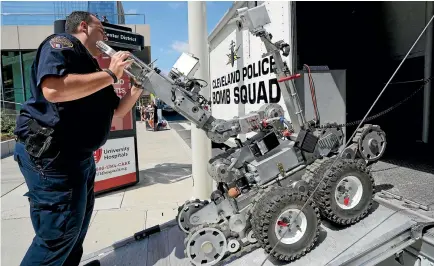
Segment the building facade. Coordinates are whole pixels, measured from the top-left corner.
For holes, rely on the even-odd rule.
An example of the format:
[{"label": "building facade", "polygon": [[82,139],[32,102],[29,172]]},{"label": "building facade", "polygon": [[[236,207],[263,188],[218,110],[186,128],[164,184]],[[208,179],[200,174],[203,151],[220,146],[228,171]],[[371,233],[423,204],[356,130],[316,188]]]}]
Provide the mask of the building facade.
[{"label": "building facade", "polygon": [[[144,41],[144,45],[136,51],[140,58],[147,63],[151,62],[150,47],[150,29],[149,25],[143,24],[125,25],[125,19],[123,15],[123,9],[121,2],[94,1],[84,2],[74,2],[69,2],[2,2],[1,51],[1,66],[2,70],[1,81],[1,104],[2,112],[17,113],[20,109],[20,105],[31,96],[30,89],[30,79],[31,67],[36,54],[36,50],[41,42],[48,36],[54,33],[54,21],[61,19],[65,19],[64,13],[69,13],[74,10],[86,10],[99,15],[101,20],[104,15],[110,24],[123,24],[122,26],[131,29],[131,33],[143,36]],[[41,14],[52,12],[50,15],[36,15],[32,16],[28,15],[9,15],[12,14],[23,14],[28,13],[25,11]],[[30,6],[23,8],[28,3]],[[121,23],[114,23],[111,21],[119,22]]]},{"label": "building facade", "polygon": [[125,24],[125,18],[122,3],[119,1],[48,1],[44,2],[24,1],[2,1],[1,5],[2,9],[2,25],[52,25],[55,20],[63,19],[73,11],[77,10],[90,12],[96,15],[101,19],[106,18],[109,23],[118,24]]}]

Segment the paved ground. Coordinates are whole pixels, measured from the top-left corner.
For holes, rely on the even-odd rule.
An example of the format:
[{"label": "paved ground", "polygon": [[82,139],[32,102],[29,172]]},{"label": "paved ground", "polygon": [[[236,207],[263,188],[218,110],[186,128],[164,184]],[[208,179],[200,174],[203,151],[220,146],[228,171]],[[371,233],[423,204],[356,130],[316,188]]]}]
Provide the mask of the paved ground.
[{"label": "paved ground", "polygon": [[171,128],[176,131],[176,132],[184,141],[188,146],[190,149],[191,147],[191,123],[183,117],[179,115],[174,115],[170,116],[166,116],[165,118],[169,123]]},{"label": "paved ground", "polygon": [[1,182],[1,195],[2,197],[24,183],[24,179],[20,173],[16,171],[16,166],[12,156],[8,157],[1,160],[1,175],[2,173]]},{"label": "paved ground", "polygon": [[170,123],[172,129],[173,128],[174,129],[190,148],[191,148],[191,123],[190,123],[186,121],[176,121],[178,122],[174,122]]},{"label": "paved ground", "polygon": [[[135,186],[98,197],[89,233],[84,246],[86,255],[83,260],[88,260],[101,254],[103,265],[188,265],[183,258],[183,234],[175,227],[170,227],[165,231],[141,242],[128,243],[127,248],[114,248],[127,243],[121,241],[130,238],[134,233],[152,226],[173,220],[178,206],[191,196],[192,184],[191,177],[190,124],[178,118],[168,119],[171,130],[156,132],[146,131],[144,124],[138,122],[138,142],[140,177],[140,182]],[[22,196],[26,191],[26,187],[14,161],[10,157],[2,160],[2,261],[2,265],[18,265],[33,237],[33,233],[28,213],[28,201]],[[431,194],[434,189],[434,177],[430,167],[418,172],[408,166],[401,166],[399,159],[393,162],[379,162],[374,169],[374,175],[379,188],[415,201],[421,206],[434,208],[434,199]],[[408,205],[424,215],[434,217],[434,212],[418,209],[416,204]],[[214,149],[212,153],[218,153],[219,149]],[[100,251],[105,248],[106,253]],[[159,251],[155,255],[152,251]]]},{"label": "paved ground", "polygon": [[[191,152],[184,143],[173,130],[159,131],[161,132],[146,131],[143,123],[138,122],[138,151],[140,175],[140,182],[135,186],[99,196],[96,201],[95,209],[88,234],[84,246],[84,253],[89,254],[111,245],[117,241],[130,236],[139,231],[170,220],[175,217],[178,206],[191,197],[192,190],[191,167]],[[28,191],[19,170],[12,157],[2,159],[1,181],[2,185],[1,210],[2,219],[1,236],[2,255],[1,260],[1,265],[18,265],[34,235],[29,217],[28,200],[22,195]]]}]

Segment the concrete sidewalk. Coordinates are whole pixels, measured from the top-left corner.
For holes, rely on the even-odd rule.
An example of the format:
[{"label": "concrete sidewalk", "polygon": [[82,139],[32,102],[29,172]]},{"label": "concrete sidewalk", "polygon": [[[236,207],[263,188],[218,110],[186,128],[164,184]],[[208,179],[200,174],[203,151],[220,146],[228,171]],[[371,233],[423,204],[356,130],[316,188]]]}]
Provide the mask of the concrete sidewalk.
[{"label": "concrete sidewalk", "polygon": [[[96,204],[88,234],[84,244],[84,254],[89,254],[107,247],[122,239],[129,237],[139,231],[171,220],[175,218],[178,206],[182,204],[192,196],[193,181],[191,177],[191,151],[174,130],[169,130],[156,132],[146,131],[144,123],[137,122],[138,155],[140,174],[140,182],[134,186],[114,192],[98,196],[96,200]],[[28,200],[22,195],[28,191],[22,176],[12,157],[2,159],[2,173],[1,177],[2,187],[1,208],[2,218],[1,235],[2,254],[1,265],[19,265],[34,235],[29,215]]]},{"label": "concrete sidewalk", "polygon": [[[188,123],[184,123],[178,129],[178,134],[174,129],[156,132],[145,130],[145,124],[138,122],[137,129],[140,182],[135,186],[99,196],[96,201],[95,209],[87,237],[84,246],[84,258],[97,257],[101,250],[112,248],[113,244],[131,237],[134,233],[153,226],[171,221],[175,218],[177,207],[192,196],[193,181],[191,177],[191,151],[188,138],[189,130]],[[2,215],[2,241],[2,265],[18,265],[34,235],[29,216],[29,209],[27,200],[23,195],[27,190],[20,172],[12,157],[2,159],[2,195],[1,199]],[[384,162],[380,162],[373,168],[378,188],[383,191],[388,191],[430,207],[430,212],[415,208],[415,211],[434,218],[434,203],[432,195],[434,175],[428,171],[424,172]],[[131,244],[134,248],[127,248],[113,252],[103,258],[104,265],[121,265],[126,257],[134,257],[139,265],[153,265],[157,264],[172,265],[188,265],[183,256],[183,233],[174,226],[163,233],[151,237],[147,240]],[[179,131],[187,131],[181,135]],[[176,123],[170,123],[174,128]],[[158,256],[152,253],[158,252]]]}]

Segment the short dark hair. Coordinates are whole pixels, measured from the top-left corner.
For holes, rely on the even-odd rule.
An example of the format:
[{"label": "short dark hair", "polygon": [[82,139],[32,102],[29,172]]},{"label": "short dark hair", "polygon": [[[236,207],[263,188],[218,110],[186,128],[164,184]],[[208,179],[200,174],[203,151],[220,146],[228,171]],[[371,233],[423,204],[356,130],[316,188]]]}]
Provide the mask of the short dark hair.
[{"label": "short dark hair", "polygon": [[74,11],[67,17],[65,25],[65,32],[69,34],[76,33],[78,27],[82,21],[84,21],[89,24],[92,20],[91,16],[95,16],[89,12],[83,11]]}]

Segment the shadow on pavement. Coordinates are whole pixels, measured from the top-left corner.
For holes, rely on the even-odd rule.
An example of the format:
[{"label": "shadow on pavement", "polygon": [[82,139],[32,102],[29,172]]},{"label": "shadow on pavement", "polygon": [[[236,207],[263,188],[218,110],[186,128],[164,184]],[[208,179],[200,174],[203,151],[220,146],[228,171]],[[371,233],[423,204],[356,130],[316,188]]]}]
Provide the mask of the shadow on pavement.
[{"label": "shadow on pavement", "polygon": [[192,168],[191,164],[166,163],[167,164],[159,164],[152,168],[140,171],[139,179],[139,183],[135,185],[132,189],[134,189],[155,184],[169,184],[181,181],[187,178],[191,178]]},{"label": "shadow on pavement", "polygon": [[390,190],[394,188],[394,185],[390,184],[379,184],[381,185],[376,185],[375,188],[375,192],[377,193],[382,191],[386,191]]}]

